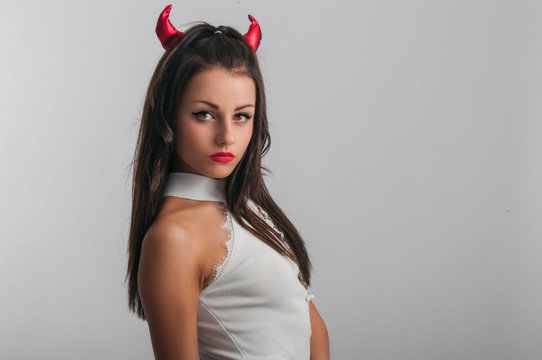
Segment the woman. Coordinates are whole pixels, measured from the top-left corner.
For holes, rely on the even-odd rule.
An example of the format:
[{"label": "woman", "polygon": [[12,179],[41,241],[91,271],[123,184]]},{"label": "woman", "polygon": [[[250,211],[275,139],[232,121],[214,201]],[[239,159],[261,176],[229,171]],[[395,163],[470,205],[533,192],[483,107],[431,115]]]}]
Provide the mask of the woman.
[{"label": "woman", "polygon": [[263,81],[256,56],[261,36],[257,22],[249,14],[252,24],[245,36],[228,26],[215,27],[205,23],[194,26],[184,33],[176,30],[169,20],[170,4],[159,17],[156,31],[166,51],[157,66],[148,88],[134,161],[133,201],[128,270],[130,309],[148,322],[155,358],[161,359],[329,359],[329,342],[325,324],[311,300],[314,296],[309,293],[311,264],[303,240],[294,226],[272,199],[262,179],[261,159],[270,146]]}]

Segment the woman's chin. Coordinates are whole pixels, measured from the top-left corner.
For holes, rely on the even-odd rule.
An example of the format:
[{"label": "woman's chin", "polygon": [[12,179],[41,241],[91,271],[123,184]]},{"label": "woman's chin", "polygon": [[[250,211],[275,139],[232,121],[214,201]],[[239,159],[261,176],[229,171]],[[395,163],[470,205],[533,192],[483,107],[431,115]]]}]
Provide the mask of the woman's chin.
[{"label": "woman's chin", "polygon": [[206,176],[218,179],[223,179],[227,177],[232,173],[234,169],[235,168],[230,165],[225,163],[217,163],[216,165],[212,165],[206,169],[204,173]]}]

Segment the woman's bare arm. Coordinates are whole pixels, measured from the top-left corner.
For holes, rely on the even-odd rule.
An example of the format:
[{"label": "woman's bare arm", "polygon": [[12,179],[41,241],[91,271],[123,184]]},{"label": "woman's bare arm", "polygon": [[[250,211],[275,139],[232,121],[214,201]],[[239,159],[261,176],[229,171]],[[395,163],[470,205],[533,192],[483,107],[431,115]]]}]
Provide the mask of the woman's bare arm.
[{"label": "woman's bare arm", "polygon": [[323,320],[312,301],[309,301],[309,310],[311,325],[310,352],[310,360],[330,360],[329,341],[327,329]]},{"label": "woman's bare arm", "polygon": [[147,233],[143,242],[138,277],[139,292],[147,318],[155,359],[160,360],[198,360],[197,329],[197,308],[202,276],[202,270],[199,260],[200,249],[198,244],[178,225],[155,223]]}]

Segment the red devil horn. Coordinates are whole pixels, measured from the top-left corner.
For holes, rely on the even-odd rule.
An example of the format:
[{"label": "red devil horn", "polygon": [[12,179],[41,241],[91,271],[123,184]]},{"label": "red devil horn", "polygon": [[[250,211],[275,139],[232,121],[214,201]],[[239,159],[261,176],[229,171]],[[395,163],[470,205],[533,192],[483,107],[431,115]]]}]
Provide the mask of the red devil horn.
[{"label": "red devil horn", "polygon": [[159,39],[163,47],[167,50],[171,49],[176,42],[178,40],[182,37],[183,33],[178,31],[172,24],[169,19],[169,16],[172,5],[170,4],[165,7],[165,8],[160,15],[157,22],[156,28],[156,32]]},{"label": "red devil horn", "polygon": [[251,22],[251,24],[248,31],[244,36],[247,41],[254,50],[255,52],[258,49],[262,36],[260,27],[257,21],[250,15],[248,15],[249,18]]}]

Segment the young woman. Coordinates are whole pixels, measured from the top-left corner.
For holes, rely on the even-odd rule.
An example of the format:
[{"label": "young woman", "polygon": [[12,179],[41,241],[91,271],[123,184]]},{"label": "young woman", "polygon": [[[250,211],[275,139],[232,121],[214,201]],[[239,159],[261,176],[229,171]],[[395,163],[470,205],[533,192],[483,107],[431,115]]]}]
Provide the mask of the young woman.
[{"label": "young woman", "polygon": [[129,284],[129,307],[141,318],[147,320],[156,359],[308,359],[329,359],[329,342],[326,327],[309,294],[311,264],[302,237],[270,196],[263,180],[261,160],[270,145],[263,81],[256,55],[261,37],[260,28],[254,18],[247,34],[243,35],[229,26],[214,27],[204,22],[182,33],[176,30],[169,20],[170,4],[159,17],[156,31],[166,51],[158,63],[147,92],[134,162],[133,202],[127,277]]}]

